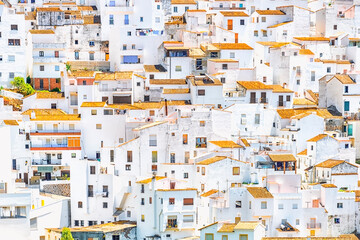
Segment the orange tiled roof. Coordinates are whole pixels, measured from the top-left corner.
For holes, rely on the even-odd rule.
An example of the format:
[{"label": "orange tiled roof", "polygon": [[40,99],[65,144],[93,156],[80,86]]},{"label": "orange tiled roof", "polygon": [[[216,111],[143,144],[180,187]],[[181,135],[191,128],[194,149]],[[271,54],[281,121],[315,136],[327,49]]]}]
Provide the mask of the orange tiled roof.
[{"label": "orange tiled roof", "polygon": [[190,89],[189,88],[185,88],[183,89],[163,89],[163,94],[185,94],[190,93]]},{"label": "orange tiled roof", "polygon": [[297,154],[298,155],[305,155],[306,157],[307,153],[307,149],[306,149],[302,151]]},{"label": "orange tiled roof", "polygon": [[150,79],[150,84],[155,85],[186,85],[186,79]]},{"label": "orange tiled roof", "polygon": [[289,22],[284,22],[273,25],[268,27],[269,28],[277,28],[277,27],[285,25],[289,23],[292,23],[294,21],[287,21]]},{"label": "orange tiled roof", "polygon": [[13,126],[17,126],[20,124],[15,120],[3,120],[3,121],[5,125]]},{"label": "orange tiled roof", "polygon": [[81,106],[82,107],[104,107],[106,104],[106,102],[83,102]]},{"label": "orange tiled roof", "polygon": [[320,134],[306,141],[309,142],[316,142],[326,137],[332,137],[326,134]]},{"label": "orange tiled roof", "polygon": [[330,40],[330,38],[322,37],[295,37],[293,38],[301,41],[325,41],[329,42]]},{"label": "orange tiled roof", "polygon": [[211,143],[222,148],[242,148],[242,146],[237,144],[238,143],[236,143],[232,141],[225,140],[221,141],[208,141]]},{"label": "orange tiled roof", "polygon": [[218,193],[218,190],[214,189],[213,189],[211,190],[210,190],[200,195],[202,197],[208,197],[216,193]]},{"label": "orange tiled roof", "polygon": [[28,31],[32,34],[55,34],[55,32],[53,30],[47,29],[42,30],[38,29],[34,30],[30,30]]},{"label": "orange tiled roof", "polygon": [[296,158],[291,154],[268,154],[268,155],[272,161],[277,162],[281,162],[296,161]]},{"label": "orange tiled roof", "polygon": [[256,10],[256,12],[260,15],[285,15],[285,13],[279,10]]},{"label": "orange tiled roof", "polygon": [[314,55],[314,54],[311,50],[307,49],[300,49],[299,52],[300,55]]},{"label": "orange tiled roof", "polygon": [[333,184],[322,184],[321,186],[325,188],[337,188],[337,186]]},{"label": "orange tiled roof", "polygon": [[221,14],[226,17],[248,17],[249,15],[242,11],[220,11]]},{"label": "orange tiled roof", "polygon": [[252,50],[254,49],[245,43],[213,43],[212,45],[221,50],[229,50],[227,49],[236,50]]},{"label": "orange tiled roof", "polygon": [[213,157],[200,161],[195,164],[200,165],[209,165],[215,163],[219,161],[221,161],[227,158],[226,156],[216,156],[214,157]]},{"label": "orange tiled roof", "polygon": [[[146,178],[148,179],[144,179],[136,182],[136,183],[143,184],[148,184],[152,182],[152,178]],[[155,181],[161,180],[167,178],[164,176],[156,176],[155,179]]]},{"label": "orange tiled roof", "polygon": [[180,4],[189,4],[193,5],[197,3],[193,0],[171,0],[171,4],[179,5]]},{"label": "orange tiled roof", "polygon": [[273,196],[266,188],[260,187],[247,187],[247,191],[255,198],[273,198]]}]

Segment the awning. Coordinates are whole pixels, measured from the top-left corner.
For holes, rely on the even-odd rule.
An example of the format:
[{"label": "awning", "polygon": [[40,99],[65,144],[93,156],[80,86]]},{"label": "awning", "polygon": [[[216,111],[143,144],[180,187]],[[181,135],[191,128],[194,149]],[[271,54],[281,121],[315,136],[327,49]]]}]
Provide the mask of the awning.
[{"label": "awning", "polygon": [[38,166],[38,172],[52,172],[53,170],[53,166]]},{"label": "awning", "polygon": [[117,217],[118,216],[125,211],[119,208],[116,208],[116,210],[113,214],[113,217]]}]

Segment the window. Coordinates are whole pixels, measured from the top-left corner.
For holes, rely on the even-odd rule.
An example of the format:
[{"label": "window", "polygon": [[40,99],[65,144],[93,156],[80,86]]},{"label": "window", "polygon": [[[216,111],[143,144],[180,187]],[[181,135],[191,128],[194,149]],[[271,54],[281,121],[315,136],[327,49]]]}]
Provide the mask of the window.
[{"label": "window", "polygon": [[76,153],[71,153],[71,158],[76,158]]},{"label": "window", "polygon": [[20,39],[8,39],[8,45],[11,46],[20,46]]},{"label": "window", "polygon": [[102,124],[96,124],[96,129],[102,129]]},{"label": "window", "polygon": [[221,83],[226,83],[226,78],[225,77],[221,77],[221,79],[220,77]]},{"label": "window", "polygon": [[260,124],[260,114],[255,114],[255,124]]},{"label": "window", "polygon": [[155,17],[155,23],[160,23],[160,17]]},{"label": "window", "polygon": [[340,218],[334,218],[334,223],[336,224],[340,224]]},{"label": "window", "polygon": [[80,200],[78,203],[78,208],[82,208],[83,206],[82,202]]},{"label": "window", "polygon": [[127,171],[131,171],[131,165],[127,164],[126,166],[125,164],[125,170]]},{"label": "window", "polygon": [[204,127],[206,123],[205,121],[200,121],[200,127]]},{"label": "window", "polygon": [[298,204],[294,203],[293,205],[292,203],[292,209],[298,209]]},{"label": "window", "polygon": [[333,28],[335,30],[337,30],[337,25],[334,25]]},{"label": "window", "polygon": [[205,89],[198,89],[198,96],[205,96]]},{"label": "window", "polygon": [[184,198],[183,201],[183,205],[194,205],[193,200],[193,198]]},{"label": "window", "polygon": [[97,115],[97,110],[96,109],[92,109],[91,111],[91,115]]},{"label": "window", "polygon": [[78,43],[78,40],[75,40],[75,45],[79,44]]},{"label": "window", "polygon": [[258,31],[256,29],[254,32],[254,36],[257,37],[258,35]]},{"label": "window", "polygon": [[91,52],[89,54],[89,60],[94,60],[94,54],[95,53]]},{"label": "window", "polygon": [[344,89],[344,93],[348,93],[348,86],[345,86]]},{"label": "window", "polygon": [[94,194],[93,189],[93,185],[88,185],[88,197],[93,197]]},{"label": "window", "polygon": [[55,65],[55,71],[60,71],[60,69],[59,65]]},{"label": "window", "polygon": [[343,203],[337,203],[337,208],[343,208]]},{"label": "window", "polygon": [[185,160],[184,158],[185,163],[189,163],[190,156],[190,152],[186,151],[185,154]]},{"label": "window", "polygon": [[127,211],[127,217],[130,218],[131,216],[131,211]]},{"label": "window", "polygon": [[228,64],[222,64],[222,68],[223,70],[227,70],[228,68]]},{"label": "window", "polygon": [[311,71],[311,81],[315,81],[315,71]]},{"label": "window", "polygon": [[234,52],[230,52],[230,58],[235,58],[235,53]]},{"label": "window", "polygon": [[11,30],[13,31],[17,31],[18,29],[18,25],[11,25]]},{"label": "window", "polygon": [[184,215],[183,217],[183,221],[184,223],[187,222],[194,222],[194,216],[192,215]]},{"label": "window", "polygon": [[127,151],[127,162],[132,162],[132,151]]},{"label": "window", "polygon": [[178,12],[178,8],[176,7],[174,7],[173,10],[174,13],[177,13]]},{"label": "window", "polygon": [[201,175],[205,175],[205,167],[202,167],[201,170]]},{"label": "window", "polygon": [[261,204],[261,209],[267,209],[267,202],[266,201],[262,201]]},{"label": "window", "polygon": [[143,198],[141,198],[141,205],[145,205],[145,199]]},{"label": "window", "polygon": [[40,71],[44,71],[44,65],[40,65],[40,67],[39,65]]},{"label": "window", "polygon": [[140,22],[143,22],[143,17],[140,17]]},{"label": "window", "polygon": [[39,51],[39,57],[44,57],[44,51]]},{"label": "window", "polygon": [[240,20],[240,25],[245,25],[245,20],[243,19]]},{"label": "window", "polygon": [[127,36],[131,36],[131,31],[128,31],[127,34]]},{"label": "window", "polygon": [[169,198],[169,205],[174,205],[175,203],[175,198]]},{"label": "window", "polygon": [[284,210],[284,205],[282,204],[278,204],[278,209],[282,210],[283,208]]},{"label": "window", "polygon": [[145,215],[141,215],[141,222],[145,222]]},{"label": "window", "polygon": [[248,240],[248,235],[246,234],[240,234],[239,239],[240,240]]},{"label": "window", "polygon": [[79,220],[75,220],[75,221],[74,225],[77,226],[79,226]]},{"label": "window", "polygon": [[327,67],[327,73],[331,73],[331,67]]},{"label": "window", "polygon": [[90,166],[90,174],[94,175],[95,173],[95,166]]},{"label": "window", "polygon": [[113,115],[113,110],[111,109],[104,109],[104,115]]},{"label": "window", "polygon": [[124,25],[129,25],[129,15],[125,14],[124,17]]},{"label": "window", "polygon": [[261,20],[262,22],[266,22],[266,17],[262,17]]},{"label": "window", "polygon": [[241,208],[241,201],[235,201],[235,208]]},{"label": "window", "polygon": [[170,153],[170,163],[175,163],[175,153]]},{"label": "window", "polygon": [[175,71],[177,72],[181,72],[182,70],[181,66],[175,66]]},{"label": "window", "polygon": [[210,233],[205,233],[205,240],[214,240],[214,234]]},{"label": "window", "polygon": [[233,175],[240,175],[240,167],[233,167],[233,171],[232,169]]},{"label": "window", "polygon": [[149,135],[149,146],[157,146],[157,136],[155,135]]},{"label": "window", "polygon": [[296,225],[300,225],[300,220],[298,219],[296,219]]},{"label": "window", "polygon": [[155,163],[157,162],[157,151],[152,151],[152,162]]},{"label": "window", "polygon": [[188,173],[184,173],[184,179],[188,179]]},{"label": "window", "polygon": [[57,154],[57,159],[62,159],[62,154],[60,153]]}]

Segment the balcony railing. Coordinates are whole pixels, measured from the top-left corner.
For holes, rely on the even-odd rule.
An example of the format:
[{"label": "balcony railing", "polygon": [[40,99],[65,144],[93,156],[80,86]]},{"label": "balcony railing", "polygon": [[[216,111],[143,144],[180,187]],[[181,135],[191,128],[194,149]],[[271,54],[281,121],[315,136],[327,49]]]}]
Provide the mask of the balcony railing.
[{"label": "balcony railing", "polygon": [[68,145],[66,144],[31,144],[31,148],[57,148],[64,147],[68,147]]},{"label": "balcony railing", "polygon": [[307,229],[320,229],[321,227],[321,223],[307,223]]},{"label": "balcony railing", "polygon": [[168,219],[167,225],[167,229],[171,229],[179,227],[177,225],[177,219]]},{"label": "balcony railing", "polygon": [[61,165],[61,159],[55,160],[38,159],[37,159],[33,159],[32,161],[32,165]]}]

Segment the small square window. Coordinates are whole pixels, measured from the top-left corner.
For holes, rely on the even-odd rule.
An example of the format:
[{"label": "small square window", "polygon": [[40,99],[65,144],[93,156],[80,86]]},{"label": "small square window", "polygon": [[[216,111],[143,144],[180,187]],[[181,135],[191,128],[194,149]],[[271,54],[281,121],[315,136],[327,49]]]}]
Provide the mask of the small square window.
[{"label": "small square window", "polygon": [[102,124],[96,124],[96,129],[102,129]]},{"label": "small square window", "polygon": [[76,153],[71,153],[71,158],[76,158]]},{"label": "small square window", "polygon": [[108,203],[107,202],[103,202],[103,208],[108,208]]},{"label": "small square window", "polygon": [[77,45],[78,44],[78,40],[75,40],[75,44]]}]

